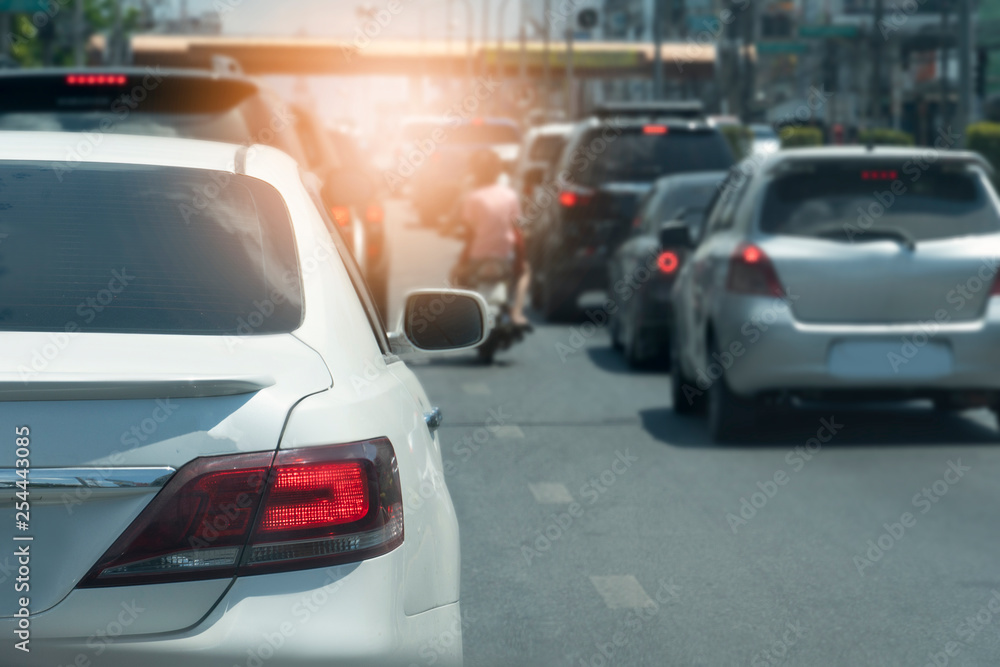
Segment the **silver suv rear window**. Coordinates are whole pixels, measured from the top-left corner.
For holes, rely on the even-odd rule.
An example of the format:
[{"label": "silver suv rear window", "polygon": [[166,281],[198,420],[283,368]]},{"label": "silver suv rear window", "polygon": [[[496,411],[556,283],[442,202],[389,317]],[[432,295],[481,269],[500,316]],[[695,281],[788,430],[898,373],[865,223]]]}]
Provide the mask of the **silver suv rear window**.
[{"label": "silver suv rear window", "polygon": [[761,232],[774,234],[817,237],[843,241],[861,241],[880,238],[878,233],[901,233],[915,242],[1000,232],[1000,217],[980,173],[961,163],[929,165],[913,161],[869,162],[798,165],[790,172],[778,176],[768,184],[760,221]]}]

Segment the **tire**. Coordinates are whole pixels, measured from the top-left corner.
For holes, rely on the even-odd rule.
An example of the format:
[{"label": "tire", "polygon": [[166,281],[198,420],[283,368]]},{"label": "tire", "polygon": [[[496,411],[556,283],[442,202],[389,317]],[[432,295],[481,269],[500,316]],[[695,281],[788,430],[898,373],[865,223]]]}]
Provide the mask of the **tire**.
[{"label": "tire", "polygon": [[705,408],[705,398],[702,392],[686,395],[684,390],[685,386],[698,390],[695,383],[684,375],[679,360],[679,352],[675,344],[676,336],[672,335],[670,347],[671,362],[671,384],[672,406],[675,413],[681,415],[693,415],[703,412]]},{"label": "tire", "polygon": [[617,311],[610,315],[610,320],[608,324],[611,344],[612,349],[619,351],[623,351],[623,345],[620,336],[620,318]]},{"label": "tire", "polygon": [[496,337],[491,335],[482,345],[477,348],[477,356],[479,361],[485,365],[493,365],[497,344]]},{"label": "tire", "polygon": [[634,370],[644,370],[650,367],[650,358],[640,354],[640,346],[637,339],[638,335],[636,327],[632,326],[628,336],[623,342],[623,347],[622,349],[624,357],[629,367]]},{"label": "tire", "polygon": [[[713,381],[707,392],[706,408],[709,434],[713,441],[720,443],[729,443],[749,440],[755,436],[754,430],[757,424],[757,416],[753,402],[742,398],[732,392],[727,382],[725,372]],[[710,354],[707,356],[706,369],[713,361],[711,353],[719,351],[714,341],[710,344]]]}]

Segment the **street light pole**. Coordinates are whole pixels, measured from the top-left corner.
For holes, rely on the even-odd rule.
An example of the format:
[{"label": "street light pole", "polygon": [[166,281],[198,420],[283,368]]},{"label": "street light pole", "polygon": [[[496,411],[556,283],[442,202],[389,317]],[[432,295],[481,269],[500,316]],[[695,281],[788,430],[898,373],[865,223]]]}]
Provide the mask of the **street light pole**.
[{"label": "street light pole", "polygon": [[503,59],[503,55],[504,19],[509,0],[501,0],[498,12],[497,23],[497,32],[496,36],[497,44],[497,65],[498,79],[502,79],[504,73],[503,68],[504,64]]},{"label": "street light pole", "polygon": [[652,27],[654,47],[654,67],[653,90],[653,99],[657,101],[663,98],[664,83],[663,78],[664,73],[663,69],[662,50],[663,41],[662,28],[662,8],[663,0],[653,0],[653,8]]},{"label": "street light pole", "polygon": [[973,37],[972,33],[970,0],[959,0],[959,31],[957,47],[959,51],[959,76],[960,82],[958,120],[960,130],[964,132],[965,127],[972,121],[972,64],[971,59],[973,51]]},{"label": "street light pole", "polygon": [[519,46],[520,50],[519,59],[519,77],[523,86],[526,78],[527,64],[527,48],[526,44],[527,36],[526,24],[527,18],[527,9],[526,11],[527,0],[520,0],[520,7]]},{"label": "street light pole", "polygon": [[949,127],[949,105],[948,66],[949,50],[944,42],[945,39],[948,34],[949,20],[949,12],[951,0],[945,0],[942,4],[940,30],[941,40],[939,72],[940,84],[940,95],[941,101],[939,106],[941,125],[942,129]]},{"label": "street light pole", "polygon": [[879,125],[881,114],[881,82],[882,38],[879,26],[884,16],[884,0],[875,0],[875,6],[870,38],[872,46],[871,79],[869,107],[869,121],[873,127]]},{"label": "street light pole", "polygon": [[544,0],[544,15],[543,54],[543,108],[547,111],[549,106],[549,102],[551,86],[550,45],[551,21],[550,23],[551,5],[551,0]]},{"label": "street light pole", "polygon": [[574,65],[574,37],[575,27],[571,16],[566,25],[566,107],[567,119],[572,122],[575,118],[575,88]]},{"label": "street light pole", "polygon": [[461,0],[465,9],[466,15],[466,62],[467,84],[470,91],[472,90],[474,76],[473,69],[473,42],[474,22],[472,0]]}]

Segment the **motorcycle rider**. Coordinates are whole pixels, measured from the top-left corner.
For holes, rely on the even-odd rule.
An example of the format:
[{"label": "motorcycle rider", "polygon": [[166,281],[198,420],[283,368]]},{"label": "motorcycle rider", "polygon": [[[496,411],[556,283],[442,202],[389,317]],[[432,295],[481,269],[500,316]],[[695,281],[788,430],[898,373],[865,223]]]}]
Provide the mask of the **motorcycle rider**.
[{"label": "motorcycle rider", "polygon": [[475,188],[465,196],[458,210],[460,221],[469,232],[467,243],[452,273],[452,281],[463,286],[469,286],[470,279],[469,272],[483,261],[499,260],[510,264],[514,299],[510,307],[510,320],[521,330],[531,332],[532,328],[523,311],[529,282],[523,238],[517,223],[521,213],[518,195],[514,189],[498,182],[503,169],[500,159],[494,151],[486,149],[473,154],[470,163]]}]

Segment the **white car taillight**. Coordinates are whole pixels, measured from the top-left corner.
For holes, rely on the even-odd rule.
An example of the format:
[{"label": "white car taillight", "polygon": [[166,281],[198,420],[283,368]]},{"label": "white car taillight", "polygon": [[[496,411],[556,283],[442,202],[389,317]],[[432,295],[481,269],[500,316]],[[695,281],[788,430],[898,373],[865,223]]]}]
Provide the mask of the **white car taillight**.
[{"label": "white car taillight", "polygon": [[742,244],[734,252],[730,258],[726,287],[728,291],[743,294],[777,297],[785,297],[785,291],[774,267],[768,256],[758,246],[751,244]]},{"label": "white car taillight", "polygon": [[80,588],[219,578],[318,567],[370,558],[395,549],[403,540],[402,502],[395,454],[389,441],[384,438],[361,442],[264,453],[198,458],[183,466],[79,583]]}]

